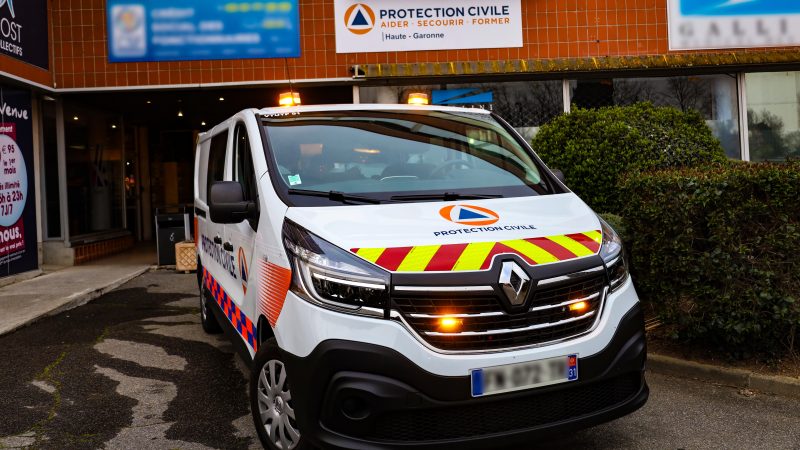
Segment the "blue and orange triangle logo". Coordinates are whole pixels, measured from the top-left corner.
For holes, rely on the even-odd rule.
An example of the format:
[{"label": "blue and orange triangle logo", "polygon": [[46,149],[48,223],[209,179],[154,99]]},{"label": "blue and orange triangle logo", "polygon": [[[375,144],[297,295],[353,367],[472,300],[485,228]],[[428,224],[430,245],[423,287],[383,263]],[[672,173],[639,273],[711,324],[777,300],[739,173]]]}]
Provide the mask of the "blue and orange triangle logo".
[{"label": "blue and orange triangle logo", "polygon": [[472,205],[453,205],[442,208],[439,212],[442,218],[449,221],[463,225],[478,226],[488,225],[496,223],[499,219],[499,215],[495,212],[489,209]]},{"label": "blue and orange triangle logo", "polygon": [[463,207],[459,209],[459,215],[458,220],[463,220],[486,219],[490,219],[486,214],[477,212],[475,210],[464,208]]},{"label": "blue and orange triangle logo", "polygon": [[351,26],[368,26],[369,24],[363,14],[361,10],[358,10],[352,22],[351,21]]},{"label": "blue and orange triangle logo", "polygon": [[375,13],[369,6],[363,3],[356,3],[348,8],[345,12],[344,20],[347,28],[352,34],[362,35],[367,33],[373,29],[375,22]]}]

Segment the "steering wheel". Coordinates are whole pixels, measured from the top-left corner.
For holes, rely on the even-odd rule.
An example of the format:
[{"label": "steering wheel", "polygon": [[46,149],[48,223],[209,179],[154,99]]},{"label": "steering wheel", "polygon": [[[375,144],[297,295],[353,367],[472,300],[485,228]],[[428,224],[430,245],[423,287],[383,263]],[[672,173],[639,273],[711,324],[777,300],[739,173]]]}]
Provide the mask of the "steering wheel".
[{"label": "steering wheel", "polygon": [[429,173],[429,178],[434,178],[447,172],[448,172],[457,166],[461,166],[466,167],[470,169],[474,169],[474,165],[470,162],[463,160],[454,160],[443,163],[437,167]]}]

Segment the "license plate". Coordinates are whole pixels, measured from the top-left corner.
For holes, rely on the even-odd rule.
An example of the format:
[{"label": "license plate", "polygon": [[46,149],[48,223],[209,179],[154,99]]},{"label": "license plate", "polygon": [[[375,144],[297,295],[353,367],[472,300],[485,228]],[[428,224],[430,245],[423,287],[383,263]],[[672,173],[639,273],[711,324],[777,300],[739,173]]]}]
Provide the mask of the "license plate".
[{"label": "license plate", "polygon": [[528,362],[471,370],[471,388],[473,397],[483,396],[533,388],[578,380],[578,356],[574,354],[564,356]]}]

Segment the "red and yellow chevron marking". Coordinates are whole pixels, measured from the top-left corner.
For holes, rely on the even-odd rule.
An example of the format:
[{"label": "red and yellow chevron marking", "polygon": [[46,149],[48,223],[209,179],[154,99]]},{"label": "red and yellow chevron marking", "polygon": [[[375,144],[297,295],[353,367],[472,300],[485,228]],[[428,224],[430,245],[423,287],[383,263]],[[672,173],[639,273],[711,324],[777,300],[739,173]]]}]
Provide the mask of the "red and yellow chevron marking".
[{"label": "red and yellow chevron marking", "polygon": [[593,255],[599,252],[602,236],[600,229],[582,233],[503,241],[481,242],[461,244],[432,245],[408,247],[380,248],[354,248],[350,250],[362,258],[392,272],[428,272],[475,271],[488,269],[494,256],[502,254],[516,254],[532,265],[553,263]]}]

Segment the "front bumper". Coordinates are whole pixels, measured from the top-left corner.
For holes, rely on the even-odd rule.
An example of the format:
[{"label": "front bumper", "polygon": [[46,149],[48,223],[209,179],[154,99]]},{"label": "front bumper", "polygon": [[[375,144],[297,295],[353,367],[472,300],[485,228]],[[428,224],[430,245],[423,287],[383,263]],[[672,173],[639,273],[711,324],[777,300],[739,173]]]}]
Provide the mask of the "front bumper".
[{"label": "front bumper", "polygon": [[642,310],[637,304],[621,319],[611,340],[601,352],[579,359],[579,381],[531,390],[478,398],[470,397],[470,376],[442,376],[425,371],[397,351],[383,346],[343,340],[327,340],[320,343],[308,356],[300,357],[284,351],[284,359],[293,387],[293,403],[303,435],[324,448],[363,448],[450,447],[469,448],[520,445],[540,435],[575,430],[615,419],[638,409],[646,402],[649,392],[644,376],[646,349]]}]

